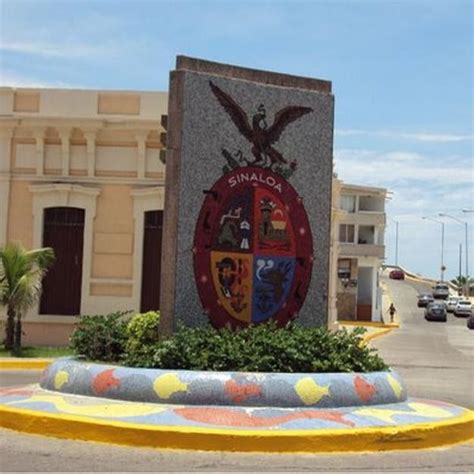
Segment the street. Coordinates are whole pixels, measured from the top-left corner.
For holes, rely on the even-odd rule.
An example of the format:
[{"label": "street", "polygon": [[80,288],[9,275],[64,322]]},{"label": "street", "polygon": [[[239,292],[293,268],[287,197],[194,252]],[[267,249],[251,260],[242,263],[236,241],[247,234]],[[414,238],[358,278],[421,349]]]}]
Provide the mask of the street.
[{"label": "street", "polygon": [[[390,452],[382,453],[312,455],[304,454],[274,454],[270,455],[158,450],[143,448],[129,448],[104,444],[55,439],[21,434],[6,430],[0,430],[0,467],[1,471],[44,471],[48,472],[89,471],[113,472],[126,471],[245,471],[358,471],[379,472],[383,471],[426,472],[442,471],[469,472],[474,471],[474,445],[466,445],[427,450]],[[400,373],[406,382],[410,396],[437,399],[474,408],[473,379],[473,341],[474,333],[466,328],[466,320],[449,314],[447,323],[429,323],[423,319],[423,309],[416,308],[416,294],[427,289],[426,285],[409,281],[396,281],[386,280],[401,320],[401,328],[384,337],[374,340],[373,345],[379,348],[386,361]],[[0,385],[17,385],[38,381],[40,372],[36,371],[3,373],[0,377]]]},{"label": "street", "polygon": [[401,327],[388,335],[373,341],[372,345],[379,349],[386,362],[400,374],[407,385],[409,396],[440,400],[474,409],[474,332],[466,327],[466,318],[459,318],[448,312],[447,323],[429,322],[424,319],[424,308],[417,308],[417,294],[421,292],[432,292],[427,284],[406,280],[392,280],[384,278],[392,296],[394,304],[401,318]]},{"label": "street", "polygon": [[0,429],[0,471],[64,472],[79,471],[106,472],[153,472],[176,471],[209,471],[213,472],[234,471],[273,471],[292,472],[296,471],[327,472],[335,471],[374,472],[392,471],[417,472],[431,472],[435,471],[452,472],[473,472],[474,446],[460,446],[419,451],[404,451],[383,453],[333,454],[320,455],[298,454],[239,454],[223,452],[160,450],[144,448],[132,448],[93,443],[55,439],[15,433]]}]

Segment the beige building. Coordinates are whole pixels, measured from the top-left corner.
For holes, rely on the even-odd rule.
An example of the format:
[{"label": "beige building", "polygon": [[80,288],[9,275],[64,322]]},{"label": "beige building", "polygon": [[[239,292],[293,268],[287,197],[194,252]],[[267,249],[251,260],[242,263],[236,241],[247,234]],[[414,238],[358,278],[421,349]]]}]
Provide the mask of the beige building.
[{"label": "beige building", "polygon": [[339,200],[338,242],[337,283],[337,307],[339,320],[351,320],[380,321],[382,317],[381,298],[381,293],[379,281],[382,264],[385,257],[384,235],[385,231],[385,203],[387,195],[386,189],[340,183]]},{"label": "beige building", "polygon": [[[157,283],[152,267],[159,264],[159,256],[152,252],[160,243],[163,202],[164,166],[160,158],[161,115],[166,113],[168,93],[1,88],[0,96],[0,246],[9,241],[20,241],[28,248],[53,245],[62,263],[48,275],[40,304],[24,320],[25,343],[49,344],[66,342],[78,314],[94,314],[120,310],[147,308],[156,305]],[[143,259],[151,265],[142,266]]]},{"label": "beige building", "polygon": [[[161,249],[161,232],[164,197],[164,173],[161,116],[166,115],[168,98],[166,92],[147,92],[0,88],[0,246],[9,241],[20,241],[28,248],[53,246],[60,259],[45,279],[41,301],[24,319],[25,344],[66,344],[79,314],[102,314],[119,310],[145,310],[159,307],[159,272]],[[332,273],[329,300],[331,326],[338,319],[379,319],[378,273],[383,254],[384,208],[385,190],[347,185],[333,179],[333,216],[331,257]]]}]

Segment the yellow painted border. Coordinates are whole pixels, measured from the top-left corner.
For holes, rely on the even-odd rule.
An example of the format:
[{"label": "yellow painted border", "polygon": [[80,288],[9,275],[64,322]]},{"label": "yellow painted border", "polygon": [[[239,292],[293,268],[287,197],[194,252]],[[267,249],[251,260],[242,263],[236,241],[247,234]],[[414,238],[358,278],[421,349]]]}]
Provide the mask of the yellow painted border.
[{"label": "yellow painted border", "polygon": [[24,359],[26,360],[18,359],[10,359],[12,360],[4,359],[0,359],[0,370],[42,370],[52,363],[53,359]]},{"label": "yellow painted border", "polygon": [[394,328],[393,327],[389,328],[382,329],[376,332],[369,333],[363,336],[363,340],[366,344],[370,341],[376,338],[386,335],[391,332]]},{"label": "yellow painted border", "polygon": [[283,431],[263,430],[209,429],[211,428],[151,426],[113,421],[108,421],[70,415],[60,415],[4,406],[0,406],[0,427],[23,432],[61,438],[119,444],[129,446],[214,451],[265,452],[346,452],[380,451],[428,448],[468,442],[474,440],[474,412],[470,410],[458,417],[446,421],[399,426],[352,429],[304,430],[287,430]]},{"label": "yellow painted border", "polygon": [[366,323],[361,324],[360,322],[354,321],[338,321],[341,327],[346,326],[369,327],[374,327],[377,329],[372,332],[366,334],[362,336],[362,340],[365,345],[370,341],[376,338],[389,334],[391,331],[400,327],[398,323],[385,324],[376,322]]},{"label": "yellow painted border", "polygon": [[398,328],[400,325],[397,323],[386,323],[371,321],[364,321],[344,320],[337,320],[338,324],[344,326],[356,326],[365,327],[388,328]]}]

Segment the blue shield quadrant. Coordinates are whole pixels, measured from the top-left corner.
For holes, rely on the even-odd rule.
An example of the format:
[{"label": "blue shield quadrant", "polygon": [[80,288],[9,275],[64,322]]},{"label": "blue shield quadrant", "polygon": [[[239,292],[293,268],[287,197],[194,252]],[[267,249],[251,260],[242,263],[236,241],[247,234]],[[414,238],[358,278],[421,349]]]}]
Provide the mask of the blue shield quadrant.
[{"label": "blue shield quadrant", "polygon": [[282,307],[286,301],[292,285],[294,276],[296,259],[294,257],[272,256],[255,256],[253,264],[253,281],[252,316],[251,321],[254,323],[262,322],[274,316]]}]

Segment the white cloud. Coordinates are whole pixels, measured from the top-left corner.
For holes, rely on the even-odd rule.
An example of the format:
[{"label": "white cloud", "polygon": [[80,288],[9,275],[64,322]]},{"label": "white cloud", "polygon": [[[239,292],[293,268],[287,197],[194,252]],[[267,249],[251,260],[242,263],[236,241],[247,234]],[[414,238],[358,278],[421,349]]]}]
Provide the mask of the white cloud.
[{"label": "white cloud", "polygon": [[474,135],[470,134],[428,133],[398,132],[394,131],[351,129],[337,129],[335,133],[339,136],[374,136],[391,138],[412,140],[424,142],[449,143],[453,142],[468,141],[474,140]]},{"label": "white cloud", "polygon": [[28,76],[24,76],[4,70],[0,72],[0,85],[1,87],[46,88],[83,88],[79,85],[75,84],[71,84],[60,81],[47,81]]},{"label": "white cloud", "polygon": [[398,151],[388,152],[381,152],[359,149],[340,149],[335,151],[336,170],[343,180],[374,185],[382,185],[398,187],[401,181],[411,185],[418,180],[422,186],[429,187],[436,185],[470,185],[473,180],[472,158],[467,159],[459,157],[446,156],[440,159],[411,152]]},{"label": "white cloud", "polygon": [[[474,180],[473,160],[471,156],[454,156],[434,157],[430,155],[402,150],[385,152],[363,149],[340,149],[335,151],[336,169],[341,179],[347,182],[385,187],[394,193],[385,205],[388,217],[385,237],[387,261],[393,262],[395,257],[395,225],[391,218],[399,222],[399,263],[416,272],[436,278],[439,276],[441,232],[441,225],[428,220],[423,220],[422,216],[431,216],[442,221],[443,217],[436,217],[440,213],[448,213],[472,223],[472,217],[460,214],[462,208],[471,207],[474,200],[474,188],[472,184]],[[459,244],[462,243],[464,252],[464,227],[455,222],[445,218],[445,234],[444,263],[447,267],[446,277],[452,278],[457,274]],[[470,232],[469,243],[470,248],[474,248],[472,232]]]},{"label": "white cloud", "polygon": [[36,56],[64,59],[86,59],[107,56],[114,56],[118,55],[118,50],[114,47],[92,44],[78,44],[80,43],[71,44],[60,42],[56,43],[25,41],[21,41],[7,42],[3,41],[0,45],[0,51],[26,54]]}]

